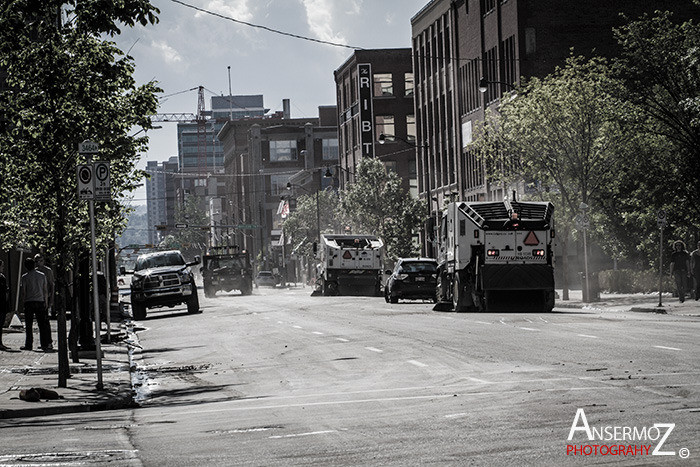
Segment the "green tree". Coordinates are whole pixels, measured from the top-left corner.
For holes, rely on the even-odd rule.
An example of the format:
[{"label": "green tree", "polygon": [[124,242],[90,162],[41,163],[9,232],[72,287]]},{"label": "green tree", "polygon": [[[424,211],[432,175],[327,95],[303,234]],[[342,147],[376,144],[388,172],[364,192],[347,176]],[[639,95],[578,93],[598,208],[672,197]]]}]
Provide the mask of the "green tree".
[{"label": "green tree", "polygon": [[[0,0],[0,69],[4,71],[5,84],[0,88],[0,171],[4,178],[0,186],[0,211],[2,215],[0,247],[5,248],[20,244],[42,248],[56,264],[56,308],[59,313],[59,386],[65,386],[68,370],[65,334],[65,272],[73,266],[74,253],[87,250],[89,243],[87,206],[77,199],[76,165],[86,161],[77,154],[78,143],[89,138],[100,145],[98,159],[110,161],[112,189],[115,194],[132,189],[142,174],[134,169],[138,153],[146,149],[147,139],[129,136],[132,127],[151,128],[149,115],[156,112],[158,88],[152,83],[136,88],[133,76],[134,62],[107,39],[120,32],[119,27],[155,23],[158,10],[146,0],[115,2],[103,0]],[[99,251],[104,250],[109,240],[126,226],[123,210],[113,203],[97,203],[96,214]]]},{"label": "green tree", "polygon": [[426,208],[422,201],[411,198],[401,186],[401,181],[395,173],[387,170],[381,160],[374,158],[363,158],[356,167],[355,182],[341,195],[343,211],[347,213],[353,224],[355,232],[371,234],[380,236],[386,244],[388,257],[394,259],[419,255],[419,246],[413,242],[414,235],[424,219]]},{"label": "green tree", "polygon": [[[502,178],[524,179],[536,199],[550,201],[555,205],[558,239],[563,251],[564,299],[568,299],[568,239],[575,228],[574,219],[580,212],[581,202],[590,205],[593,216],[597,213],[595,201],[602,188],[615,180],[616,175],[611,169],[629,147],[626,127],[631,110],[629,105],[620,99],[620,83],[613,79],[604,60],[570,57],[565,65],[543,79],[533,78],[520,89],[516,97],[503,99],[499,115],[493,115],[479,131],[474,146],[488,155],[488,164],[492,181]],[[505,173],[499,167],[509,167]]]},{"label": "green tree", "polygon": [[[81,203],[76,196],[76,165],[86,161],[77,154],[78,143],[88,138],[101,145],[97,159],[110,161],[112,189],[115,194],[132,189],[142,174],[134,169],[139,153],[147,148],[147,138],[127,136],[133,126],[150,127],[148,116],[158,108],[155,93],[160,90],[152,83],[137,88],[132,77],[134,66],[132,58],[121,52],[114,43],[104,39],[119,33],[119,26],[155,23],[158,10],[145,0],[113,3],[102,0],[62,1],[0,0],[0,68],[6,72],[4,90],[0,94],[0,106],[3,110],[0,131],[0,169],[4,173],[0,203],[4,228],[0,233],[0,246],[7,248],[19,243],[42,248],[53,258],[59,271],[57,278],[59,289],[63,284],[63,271],[71,267],[74,249],[87,249],[89,240],[86,203]],[[121,231],[125,225],[123,210],[114,203],[97,203],[96,211],[100,248],[104,247],[115,231]],[[64,14],[69,20],[61,21]]]},{"label": "green tree", "polygon": [[657,231],[655,220],[659,210],[664,209],[669,220],[668,233],[687,239],[693,234],[700,237],[697,220],[700,216],[700,124],[700,27],[691,20],[678,25],[669,12],[659,12],[653,17],[646,16],[615,31],[623,53],[615,65],[616,72],[624,82],[626,99],[635,104],[643,116],[644,131],[647,135],[640,149],[646,157],[635,158],[635,164],[623,164],[618,167],[624,181],[618,188],[619,197],[629,214],[620,218],[622,227],[630,231],[642,230],[644,234],[636,246],[639,253],[639,259],[649,263],[655,261],[658,253],[654,245]]},{"label": "green tree", "polygon": [[300,195],[296,201],[296,208],[289,215],[284,222],[283,229],[285,237],[290,239],[291,243],[296,250],[297,254],[304,255],[309,259],[313,258],[312,248],[313,242],[317,241],[317,227],[321,234],[342,232],[347,222],[340,209],[338,193],[333,190],[320,190],[318,194],[318,217],[317,212],[316,194]]}]

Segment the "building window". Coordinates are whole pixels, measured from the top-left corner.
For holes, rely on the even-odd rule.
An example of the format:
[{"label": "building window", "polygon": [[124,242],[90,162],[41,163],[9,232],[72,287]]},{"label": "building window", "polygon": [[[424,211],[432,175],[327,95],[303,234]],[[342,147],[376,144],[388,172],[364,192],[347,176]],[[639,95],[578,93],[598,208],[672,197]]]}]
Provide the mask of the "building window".
[{"label": "building window", "polygon": [[269,142],[270,144],[270,162],[290,161],[297,160],[297,144],[296,140],[279,140],[275,141],[273,140]]},{"label": "building window", "polygon": [[413,96],[414,94],[414,77],[413,73],[405,73],[405,96]]},{"label": "building window", "polygon": [[381,74],[374,74],[374,97],[389,96],[393,96],[394,94],[393,90],[392,75],[389,73],[385,73]]},{"label": "building window", "polygon": [[323,160],[328,160],[337,161],[339,156],[338,145],[338,138],[332,138],[330,139],[322,139],[322,146]]},{"label": "building window", "polygon": [[387,172],[391,172],[398,173],[397,170],[398,166],[397,161],[385,161],[384,164],[387,171]]},{"label": "building window", "polygon": [[416,140],[416,123],[414,115],[406,115],[406,122],[407,140],[413,142]]},{"label": "building window", "polygon": [[395,141],[395,133],[394,116],[375,116],[375,133],[377,140],[380,134],[384,134],[386,141]]},{"label": "building window", "polygon": [[286,187],[287,183],[289,180],[289,174],[284,174],[282,175],[270,175],[270,195],[277,195],[284,194],[287,192]]}]

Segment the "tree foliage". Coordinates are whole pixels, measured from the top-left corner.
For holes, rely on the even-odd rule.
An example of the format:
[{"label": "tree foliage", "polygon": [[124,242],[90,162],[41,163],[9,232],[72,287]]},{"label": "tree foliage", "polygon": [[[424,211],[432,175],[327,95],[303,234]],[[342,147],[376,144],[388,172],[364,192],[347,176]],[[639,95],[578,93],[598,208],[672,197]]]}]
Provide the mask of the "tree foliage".
[{"label": "tree foliage", "polygon": [[[634,113],[630,105],[620,99],[620,83],[611,77],[605,60],[596,58],[588,60],[578,57],[570,57],[564,66],[543,79],[533,78],[518,91],[517,96],[504,99],[500,108],[500,115],[492,115],[478,132],[475,146],[487,155],[492,180],[501,178],[524,179],[528,185],[526,191],[535,198],[550,201],[554,204],[559,237],[566,258],[568,233],[575,229],[574,221],[583,202],[591,207],[590,213],[598,214],[595,203],[604,187],[614,182],[617,176],[613,169],[620,158],[628,154],[630,118]],[[564,262],[564,277],[569,276]]]},{"label": "tree foliage", "polygon": [[[119,27],[156,22],[158,10],[146,0],[115,2],[100,0],[44,0],[0,0],[0,67],[5,73],[5,82],[0,95],[0,170],[3,174],[0,201],[3,227],[0,231],[0,247],[9,248],[20,244],[44,248],[62,271],[70,266],[74,250],[87,248],[89,239],[87,204],[77,199],[76,165],[86,161],[77,154],[78,144],[89,138],[101,146],[97,159],[110,161],[112,190],[116,194],[132,189],[143,175],[134,169],[140,151],[146,150],[147,138],[127,135],[134,126],[150,128],[149,115],[155,113],[157,107],[156,92],[160,91],[153,82],[137,88],[132,77],[134,70],[133,59],[119,50],[114,43],[104,39],[119,33]],[[100,249],[112,235],[125,227],[123,211],[116,203],[95,203]]]},{"label": "tree foliage", "polygon": [[606,198],[618,200],[626,213],[620,216],[620,228],[631,232],[642,231],[637,247],[640,259],[648,263],[656,259],[656,216],[660,210],[665,210],[668,218],[667,237],[677,236],[688,240],[692,234],[699,236],[697,220],[700,216],[700,120],[700,26],[691,21],[676,24],[670,12],[657,12],[655,16],[633,21],[615,32],[624,53],[615,64],[615,71],[624,82],[625,98],[637,106],[643,118],[644,139],[634,164],[622,164],[618,167],[621,183],[610,191]]},{"label": "tree foliage", "polygon": [[416,256],[419,252],[418,246],[413,242],[413,237],[425,216],[426,208],[422,201],[411,198],[401,186],[401,181],[395,173],[387,170],[382,162],[375,158],[363,158],[358,165],[355,174],[355,181],[342,196],[342,206],[354,225],[354,232],[379,235],[386,243],[388,256],[392,258]]},{"label": "tree foliage", "polygon": [[[329,189],[320,191],[316,194],[306,194],[299,196],[296,200],[296,207],[286,219],[283,225],[284,234],[290,241],[297,254],[304,255],[311,258],[313,241],[317,241],[317,227],[321,234],[343,232],[348,221],[341,211],[338,192]],[[317,199],[318,195],[318,217],[317,214]]]}]

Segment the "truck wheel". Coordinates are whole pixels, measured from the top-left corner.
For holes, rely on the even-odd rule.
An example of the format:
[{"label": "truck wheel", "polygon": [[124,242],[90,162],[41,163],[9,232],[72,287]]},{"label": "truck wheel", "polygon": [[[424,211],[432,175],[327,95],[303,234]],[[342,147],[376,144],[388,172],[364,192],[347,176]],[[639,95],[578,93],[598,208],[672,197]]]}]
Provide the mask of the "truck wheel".
[{"label": "truck wheel", "polygon": [[390,296],[390,303],[394,304],[398,303],[399,300],[398,297],[391,295]]},{"label": "truck wheel", "polygon": [[242,286],[241,293],[243,295],[250,295],[252,292],[252,283],[246,283]]},{"label": "truck wheel", "polygon": [[388,291],[388,287],[385,287],[384,292],[384,294],[385,302],[388,303],[390,302],[390,299]]},{"label": "truck wheel", "polygon": [[453,305],[454,311],[458,312],[467,311],[467,301],[466,292],[463,286],[463,280],[461,280],[459,274],[455,274],[455,277],[453,283],[453,291],[452,295]]},{"label": "truck wheel", "polygon": [[146,308],[143,303],[136,302],[132,302],[131,307],[132,311],[133,319],[140,320],[144,319],[145,318],[147,313]]},{"label": "truck wheel", "polygon": [[552,312],[553,309],[555,304],[555,299],[554,292],[549,291],[545,291],[544,293],[543,291],[544,297],[544,304],[543,311],[547,313]]},{"label": "truck wheel", "polygon": [[187,309],[189,314],[195,314],[200,312],[199,302],[197,293],[195,288],[193,293],[189,300],[187,302]]}]

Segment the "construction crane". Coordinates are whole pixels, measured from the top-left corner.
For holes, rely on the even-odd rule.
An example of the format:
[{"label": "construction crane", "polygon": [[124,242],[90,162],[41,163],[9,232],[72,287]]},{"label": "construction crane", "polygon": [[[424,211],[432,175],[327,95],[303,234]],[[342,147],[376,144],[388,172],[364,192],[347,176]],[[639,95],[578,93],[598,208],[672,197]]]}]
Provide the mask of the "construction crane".
[{"label": "construction crane", "polygon": [[151,116],[151,122],[164,122],[193,123],[197,123],[197,159],[198,163],[197,172],[198,176],[205,177],[208,172],[206,127],[211,115],[205,110],[204,86],[199,86],[170,95],[179,94],[196,90],[198,91],[198,101],[196,114],[188,113],[159,113]]}]

